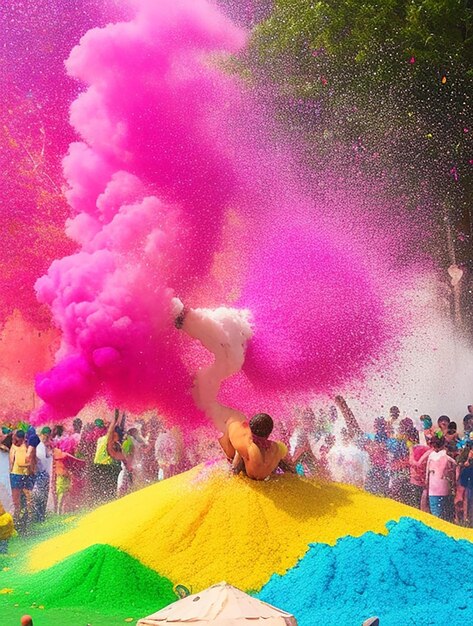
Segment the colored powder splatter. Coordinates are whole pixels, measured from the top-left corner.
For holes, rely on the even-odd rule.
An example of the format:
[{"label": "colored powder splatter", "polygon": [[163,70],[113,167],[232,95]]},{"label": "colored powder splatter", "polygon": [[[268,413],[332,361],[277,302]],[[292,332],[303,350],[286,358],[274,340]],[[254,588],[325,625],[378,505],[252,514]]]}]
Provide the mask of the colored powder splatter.
[{"label": "colored powder splatter", "polygon": [[244,369],[250,379],[276,392],[288,387],[295,391],[312,390],[326,393],[347,381],[351,377],[359,376],[370,356],[376,353],[376,347],[382,345],[385,338],[384,308],[380,290],[373,290],[374,277],[363,257],[341,237],[327,231],[321,231],[293,220],[283,228],[268,228],[259,241],[240,303],[252,312],[257,333],[249,344]]},{"label": "colored powder splatter", "polygon": [[322,623],[330,626],[353,626],[374,615],[379,616],[382,626],[416,625],[443,626],[449,623],[470,623],[473,618],[473,585],[467,567],[473,555],[473,544],[468,541],[458,541],[421,523],[405,517],[399,523],[390,523],[387,537],[369,532],[359,537],[346,537],[339,540],[335,546],[313,544],[302,560],[282,577],[275,575],[259,594],[259,598],[294,613],[300,626]]},{"label": "colored powder splatter", "polygon": [[94,545],[68,558],[48,569],[28,577],[15,586],[15,593],[29,592],[31,601],[48,608],[59,607],[79,607],[86,606],[102,612],[131,612],[138,615],[152,607],[158,609],[176,600],[171,582],[159,575],[125,553],[106,545]]},{"label": "colored powder splatter", "polygon": [[238,97],[235,83],[202,59],[203,54],[236,52],[245,42],[245,34],[206,2],[182,0],[171,3],[140,2],[133,20],[89,31],[67,60],[68,72],[88,86],[71,106],[71,122],[83,141],[71,144],[63,166],[69,189],[66,196],[73,211],[66,233],[81,247],[78,253],[54,262],[47,275],[38,280],[36,287],[40,301],[50,305],[55,321],[64,333],[56,367],[37,378],[36,389],[46,405],[36,416],[37,422],[75,414],[105,386],[115,403],[144,410],[159,400],[164,413],[192,414],[192,404],[186,392],[192,383],[179,358],[170,326],[171,287],[183,289],[208,269],[223,216],[236,182],[228,164],[220,131],[206,132],[218,124],[214,118],[218,110],[221,123],[228,105]]},{"label": "colored powder splatter", "polygon": [[[74,529],[60,536],[50,539],[31,551],[29,565],[34,570],[48,567],[96,543],[111,545],[124,551],[174,583],[182,584],[196,592],[223,580],[246,591],[259,590],[274,573],[282,575],[306,553],[311,542],[334,544],[345,535],[360,536],[369,531],[385,534],[387,522],[406,516],[420,520],[452,537],[473,539],[473,531],[446,523],[421,512],[388,499],[381,499],[347,485],[323,484],[288,475],[273,478],[268,482],[260,483],[232,475],[217,465],[192,470],[144,489],[100,508],[82,518]],[[411,551],[418,549],[413,543]]]},{"label": "colored powder splatter", "polygon": [[[393,311],[388,312],[378,278],[386,267],[371,251],[369,265],[348,234],[335,233],[322,226],[322,217],[348,201],[337,196],[316,206],[301,194],[288,149],[279,145],[266,109],[255,106],[255,99],[239,78],[224,71],[221,60],[244,49],[247,34],[206,0],[138,0],[132,19],[89,31],[71,53],[66,65],[69,74],[85,87],[71,106],[70,121],[82,141],[72,143],[63,164],[72,216],[67,225],[67,234],[78,244],[79,252],[55,261],[36,285],[39,301],[48,305],[63,335],[56,366],[36,378],[36,391],[45,403],[33,418],[39,423],[73,415],[97,395],[105,395],[115,404],[137,412],[157,405],[166,417],[195,426],[202,417],[193,409],[190,397],[191,375],[183,361],[183,352],[170,321],[170,301],[175,291],[187,304],[209,306],[198,294],[210,292],[215,256],[227,253],[222,240],[223,228],[230,210],[247,225],[245,236],[228,244],[242,256],[235,271],[223,281],[221,305],[236,292],[241,293],[240,306],[251,308],[255,322],[255,339],[248,352],[247,375],[268,398],[275,392],[327,391],[357,376],[383,349]],[[254,411],[261,399],[250,392]],[[353,216],[361,213],[349,198]]]},{"label": "colored powder splatter", "polygon": [[2,95],[0,106],[0,225],[2,233],[2,248],[0,252],[0,288],[2,295],[0,303],[0,322],[18,308],[25,319],[32,320],[42,328],[49,324],[50,317],[45,307],[40,307],[34,295],[34,281],[46,270],[53,259],[73,251],[75,246],[64,235],[64,222],[69,211],[61,190],[63,181],[60,170],[60,161],[74,135],[66,117],[70,103],[80,87],[66,76],[63,63],[73,44],[90,28],[118,17],[121,13],[114,1],[78,0],[72,3],[61,0],[43,0],[35,3],[22,2],[3,2],[0,17],[0,46],[2,50],[2,71],[0,75],[0,91]]}]

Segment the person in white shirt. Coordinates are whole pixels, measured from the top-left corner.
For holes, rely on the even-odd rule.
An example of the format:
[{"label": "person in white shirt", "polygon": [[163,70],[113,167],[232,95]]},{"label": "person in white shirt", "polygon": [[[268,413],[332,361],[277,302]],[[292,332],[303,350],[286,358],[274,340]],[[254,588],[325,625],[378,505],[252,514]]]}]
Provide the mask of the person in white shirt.
[{"label": "person in white shirt", "polygon": [[327,459],[330,473],[334,482],[356,485],[359,489],[364,487],[370,464],[368,453],[358,447],[350,437],[348,430],[343,427],[341,433],[342,441],[331,448],[327,455]]},{"label": "person in white shirt", "polygon": [[8,513],[13,513],[13,504],[10,480],[10,466],[9,453],[12,442],[12,436],[11,429],[3,426],[0,436],[0,502]]},{"label": "person in white shirt", "polygon": [[304,467],[304,472],[310,475],[314,474],[317,464],[317,459],[320,454],[320,447],[322,440],[323,430],[316,428],[316,417],[314,411],[310,408],[305,408],[296,410],[296,426],[289,440],[289,452],[294,464],[300,464]]},{"label": "person in white shirt", "polygon": [[46,426],[40,431],[40,442],[36,448],[36,473],[32,496],[33,500],[33,513],[35,521],[40,522],[45,520],[47,506],[53,465],[53,451],[51,441],[51,429]]},{"label": "person in white shirt", "polygon": [[182,439],[182,435],[180,431],[176,426],[168,430],[161,430],[156,437],[155,448],[155,456],[158,467],[158,480],[162,480],[171,476],[176,473],[182,458],[183,446]]}]

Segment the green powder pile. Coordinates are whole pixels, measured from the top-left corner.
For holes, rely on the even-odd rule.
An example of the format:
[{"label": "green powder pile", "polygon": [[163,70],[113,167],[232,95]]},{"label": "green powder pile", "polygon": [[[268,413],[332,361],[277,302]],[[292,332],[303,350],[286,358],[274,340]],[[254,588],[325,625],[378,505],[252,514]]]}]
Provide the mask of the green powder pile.
[{"label": "green powder pile", "polygon": [[103,613],[114,614],[124,611],[143,615],[154,612],[176,600],[172,583],[127,554],[108,545],[96,544],[43,571],[24,577],[22,586],[28,593],[31,601],[46,608],[61,607],[90,607]]}]

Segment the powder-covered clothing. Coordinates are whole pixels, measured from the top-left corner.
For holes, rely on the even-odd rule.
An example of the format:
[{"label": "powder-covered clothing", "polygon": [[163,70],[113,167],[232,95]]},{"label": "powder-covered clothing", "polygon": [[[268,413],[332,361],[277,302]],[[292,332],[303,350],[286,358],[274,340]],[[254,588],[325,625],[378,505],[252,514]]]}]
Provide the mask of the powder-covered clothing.
[{"label": "powder-covered clothing", "polygon": [[[410,466],[410,480],[411,484],[421,487],[425,487],[426,483],[426,473],[427,457],[420,467],[418,467],[412,464]],[[431,450],[428,446],[420,445],[416,445],[412,450],[414,461],[418,462],[422,457],[425,453]]]},{"label": "powder-covered clothing", "polygon": [[390,469],[392,473],[404,471],[409,468],[409,453],[406,441],[405,439],[398,437],[400,438],[391,438],[387,440],[387,445],[390,455]]},{"label": "powder-covered clothing", "polygon": [[13,444],[10,451],[10,461],[12,465],[11,474],[26,476],[30,475],[30,469],[27,463],[27,449],[26,445],[17,446]]},{"label": "powder-covered clothing", "polygon": [[386,440],[377,440],[376,438],[373,440],[369,440],[365,442],[365,449],[369,456],[371,466],[375,466],[379,468],[388,470],[390,463],[390,457]]},{"label": "powder-covered clothing", "polygon": [[463,467],[460,474],[460,484],[462,487],[472,489],[473,487],[473,465],[469,465]]},{"label": "powder-covered clothing", "polygon": [[0,448],[0,500],[7,512],[11,512],[13,509],[13,504],[10,480],[10,468],[9,451],[1,450]]},{"label": "powder-covered clothing", "polygon": [[35,521],[42,522],[45,520],[50,486],[50,475],[46,471],[42,471],[36,474],[34,483],[32,496],[33,500],[33,513]]},{"label": "powder-covered clothing", "polygon": [[442,496],[435,496],[429,495],[429,506],[431,514],[437,517],[446,521],[453,522],[454,516],[454,498],[452,495]]},{"label": "powder-covered clothing", "polygon": [[94,464],[99,465],[114,465],[116,464],[114,460],[108,453],[107,448],[108,435],[104,435],[97,440],[96,451],[94,459]]},{"label": "powder-covered clothing", "polygon": [[66,457],[67,459],[67,454],[58,448],[55,448],[53,452],[54,467],[55,471],[56,477],[63,476],[69,477],[69,472],[67,468],[65,462]]},{"label": "powder-covered clothing", "polygon": [[46,472],[50,477],[52,473],[53,460],[53,456],[52,452],[50,448],[45,446],[44,442],[40,442],[36,449],[36,459],[37,463],[36,468],[38,474],[42,472]]},{"label": "powder-covered clothing", "polygon": [[452,492],[452,487],[455,483],[454,472],[456,465],[455,461],[447,455],[446,449],[438,451],[432,451],[427,461],[426,472],[426,478],[428,486],[428,492],[429,496],[449,496]]}]

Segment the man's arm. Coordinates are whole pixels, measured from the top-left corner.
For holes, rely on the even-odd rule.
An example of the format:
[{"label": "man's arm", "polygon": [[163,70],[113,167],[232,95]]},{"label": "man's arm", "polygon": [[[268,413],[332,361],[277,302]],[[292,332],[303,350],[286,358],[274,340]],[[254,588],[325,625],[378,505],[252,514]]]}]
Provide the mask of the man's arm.
[{"label": "man's arm", "polygon": [[226,456],[228,460],[234,459],[236,452],[229,438],[227,429],[224,434],[218,439],[218,441]]},{"label": "man's arm", "polygon": [[334,401],[337,407],[340,410],[345,421],[350,439],[363,435],[363,431],[359,425],[357,420],[352,411],[345,400],[342,396],[339,395],[334,398]]},{"label": "man's arm", "polygon": [[244,464],[243,460],[238,452],[235,452],[235,454],[232,463],[232,471],[236,474],[240,473],[244,468]]},{"label": "man's arm", "polygon": [[122,447],[117,439],[117,435],[114,429],[117,427],[119,416],[119,411],[115,409],[114,417],[111,421],[107,433],[107,452],[110,457],[115,460],[125,462],[125,456],[122,451]]},{"label": "man's arm", "polygon": [[411,448],[409,451],[409,461],[412,466],[416,467],[420,467],[422,466],[424,462],[426,462],[430,455],[432,451],[433,450],[428,450],[422,455],[418,461],[415,461],[413,453]]}]

